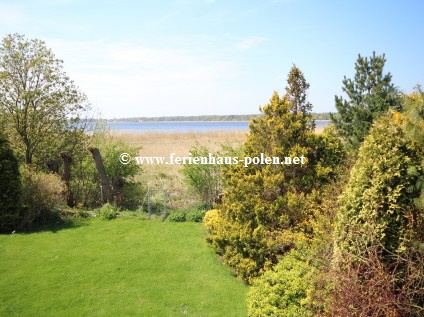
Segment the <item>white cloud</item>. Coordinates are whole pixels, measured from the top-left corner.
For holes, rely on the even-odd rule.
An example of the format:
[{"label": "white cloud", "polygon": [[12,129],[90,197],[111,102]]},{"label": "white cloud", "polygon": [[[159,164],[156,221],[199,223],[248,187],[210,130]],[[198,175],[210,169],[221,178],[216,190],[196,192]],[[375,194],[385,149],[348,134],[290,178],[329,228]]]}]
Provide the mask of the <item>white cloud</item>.
[{"label": "white cloud", "polygon": [[193,50],[170,47],[166,48],[153,47],[130,41],[112,42],[102,40],[90,42],[78,41],[46,40],[47,46],[51,47],[57,56],[65,61],[64,66],[66,71],[75,82],[88,96],[94,106],[98,106],[105,117],[150,116],[197,113],[207,113],[219,106],[225,107],[224,103],[228,103],[240,96],[226,84],[241,74],[236,64],[218,58],[210,54],[202,54]]},{"label": "white cloud", "polygon": [[256,36],[253,36],[243,40],[237,44],[237,48],[244,50],[253,48],[255,46],[267,40],[265,38]]}]

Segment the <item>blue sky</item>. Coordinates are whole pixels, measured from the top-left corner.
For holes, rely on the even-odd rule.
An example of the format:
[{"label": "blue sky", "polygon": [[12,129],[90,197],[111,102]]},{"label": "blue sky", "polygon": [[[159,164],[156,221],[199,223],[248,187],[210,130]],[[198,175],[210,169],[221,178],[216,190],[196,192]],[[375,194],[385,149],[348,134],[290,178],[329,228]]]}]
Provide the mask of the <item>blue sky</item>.
[{"label": "blue sky", "polygon": [[258,113],[258,107],[267,103],[275,89],[283,94],[288,72],[294,62],[303,72],[310,85],[309,98],[316,112],[335,111],[334,95],[342,93],[343,76],[353,77],[356,55],[387,54],[386,70],[392,73],[394,83],[405,92],[410,92],[417,83],[424,84],[424,44],[422,40],[424,28],[424,1],[367,0],[347,1],[291,0],[164,0],[116,1],[60,0],[0,1],[0,34],[17,33],[44,40],[58,58],[63,59],[65,71],[87,95],[91,103],[105,118],[145,116]]}]

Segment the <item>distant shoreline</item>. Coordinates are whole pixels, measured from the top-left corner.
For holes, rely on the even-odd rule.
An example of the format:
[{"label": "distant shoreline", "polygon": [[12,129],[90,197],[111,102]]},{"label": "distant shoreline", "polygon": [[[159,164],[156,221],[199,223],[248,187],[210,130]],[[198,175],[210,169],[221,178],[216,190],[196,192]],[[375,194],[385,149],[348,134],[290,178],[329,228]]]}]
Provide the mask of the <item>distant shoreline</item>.
[{"label": "distant shoreline", "polygon": [[[110,120],[106,120],[107,123],[157,123],[174,123],[178,122],[187,123],[192,122],[196,123],[205,122],[245,122],[247,123],[251,121],[241,120],[192,120],[177,120],[157,121],[153,120],[135,121],[118,121],[120,120],[115,121]],[[315,122],[329,122],[332,120],[315,120]]]}]

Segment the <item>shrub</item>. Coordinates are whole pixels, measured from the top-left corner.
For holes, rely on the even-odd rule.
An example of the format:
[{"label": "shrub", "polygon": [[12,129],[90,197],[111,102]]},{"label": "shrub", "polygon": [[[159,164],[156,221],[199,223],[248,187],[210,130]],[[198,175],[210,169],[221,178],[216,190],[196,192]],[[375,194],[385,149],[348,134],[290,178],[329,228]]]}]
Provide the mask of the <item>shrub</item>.
[{"label": "shrub", "polygon": [[314,272],[313,268],[305,262],[295,258],[290,255],[286,255],[273,269],[267,271],[261,276],[255,280],[252,287],[249,292],[247,302],[249,317],[256,317],[268,316],[281,317],[296,317],[300,316],[304,317],[315,316],[310,310],[308,306],[308,291],[311,286],[311,277]]},{"label": "shrub", "polygon": [[119,203],[120,207],[124,209],[134,210],[142,204],[144,198],[146,193],[146,189],[141,183],[132,181],[128,181],[126,182],[125,182],[121,190],[122,197],[122,201]]},{"label": "shrub", "polygon": [[414,200],[420,195],[421,187],[416,185],[424,179],[424,167],[422,163],[424,155],[423,148],[405,137],[398,114],[390,112],[378,120],[374,124],[359,150],[357,162],[352,169],[349,182],[340,200],[341,205],[335,227],[334,267],[340,268],[336,273],[330,308],[331,316],[339,316],[350,310],[349,316],[417,316],[421,313],[410,313],[413,309],[424,305],[423,293],[424,281],[423,263],[424,227],[423,210],[414,204]]},{"label": "shrub", "polygon": [[357,161],[351,172],[349,182],[340,202],[342,206],[339,213],[336,228],[336,253],[341,250],[358,255],[369,246],[379,244],[391,252],[397,252],[405,249],[404,242],[410,238],[409,226],[418,224],[419,212],[414,209],[413,202],[420,194],[420,189],[416,185],[417,181],[424,178],[424,171],[421,162],[424,155],[423,148],[416,146],[405,138],[400,125],[394,119],[393,114],[389,113],[376,122],[360,148]]},{"label": "shrub", "polygon": [[[185,181],[195,194],[199,196],[203,203],[208,204],[212,204],[215,198],[222,190],[222,176],[221,174],[222,166],[218,164],[185,164],[181,171],[184,176]],[[191,157],[208,157],[208,155],[211,151],[206,147],[197,143],[190,151]],[[213,156],[217,156],[217,153],[212,153]]]},{"label": "shrub", "polygon": [[177,211],[175,212],[170,213],[166,220],[170,222],[185,222],[186,220],[186,213]]},{"label": "shrub", "polygon": [[34,221],[43,220],[56,217],[59,215],[59,211],[66,206],[66,186],[57,174],[47,174],[35,171],[28,167],[21,167],[22,191],[22,197],[23,211],[22,220],[24,225],[31,225]]},{"label": "shrub", "polygon": [[[110,183],[112,183],[112,179],[121,180],[117,182],[124,185],[119,189],[121,196],[117,201],[118,205],[126,209],[133,209],[142,202],[145,189],[138,183],[134,181],[134,177],[141,171],[141,166],[137,164],[121,164],[118,156],[122,153],[128,153],[133,157],[138,155],[140,147],[129,146],[122,141],[116,139],[108,132],[96,127],[90,143],[94,146],[99,148],[105,169],[106,174]],[[70,184],[72,193],[77,204],[81,203],[85,206],[98,206],[101,200],[100,189],[100,179],[91,154],[86,149],[74,158],[71,167],[71,174],[72,176]]]},{"label": "shrub", "polygon": [[186,216],[186,220],[189,222],[202,222],[206,212],[206,210],[202,210],[201,209],[197,210],[192,210],[187,212]]},{"label": "shrub", "polygon": [[19,169],[17,160],[6,139],[0,138],[0,173],[1,177],[0,186],[0,231],[11,231],[19,226],[21,214],[20,213],[20,204],[21,189]]},{"label": "shrub", "polygon": [[117,212],[116,207],[108,203],[105,203],[100,209],[100,213],[99,215],[101,219],[105,220],[109,220],[113,219],[117,217]]},{"label": "shrub", "polygon": [[424,298],[423,294],[424,284],[424,252],[410,248],[406,254],[393,254],[390,263],[384,260],[383,250],[378,247],[370,247],[363,254],[361,260],[350,254],[343,254],[346,264],[342,267],[334,269],[328,276],[333,282],[333,287],[326,299],[328,301],[326,315],[330,317],[348,316],[357,317],[367,316],[374,317],[421,316],[424,311]]},{"label": "shrub", "polygon": [[205,226],[211,233],[215,233],[217,229],[216,226],[216,224],[219,218],[219,210],[210,210],[206,212],[203,219],[203,222]]}]

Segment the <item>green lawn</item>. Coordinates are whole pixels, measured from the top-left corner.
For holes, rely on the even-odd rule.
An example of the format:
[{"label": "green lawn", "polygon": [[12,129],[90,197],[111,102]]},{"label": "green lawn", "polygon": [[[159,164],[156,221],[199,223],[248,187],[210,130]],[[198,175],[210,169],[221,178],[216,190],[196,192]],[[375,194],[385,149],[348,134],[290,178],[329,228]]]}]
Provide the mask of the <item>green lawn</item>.
[{"label": "green lawn", "polygon": [[203,226],[197,223],[165,223],[135,219],[116,219],[111,221],[91,220],[78,221],[76,226],[65,229],[24,234],[0,235],[0,316],[183,316],[246,316],[245,299],[248,287],[231,275],[205,241],[205,232]]}]

